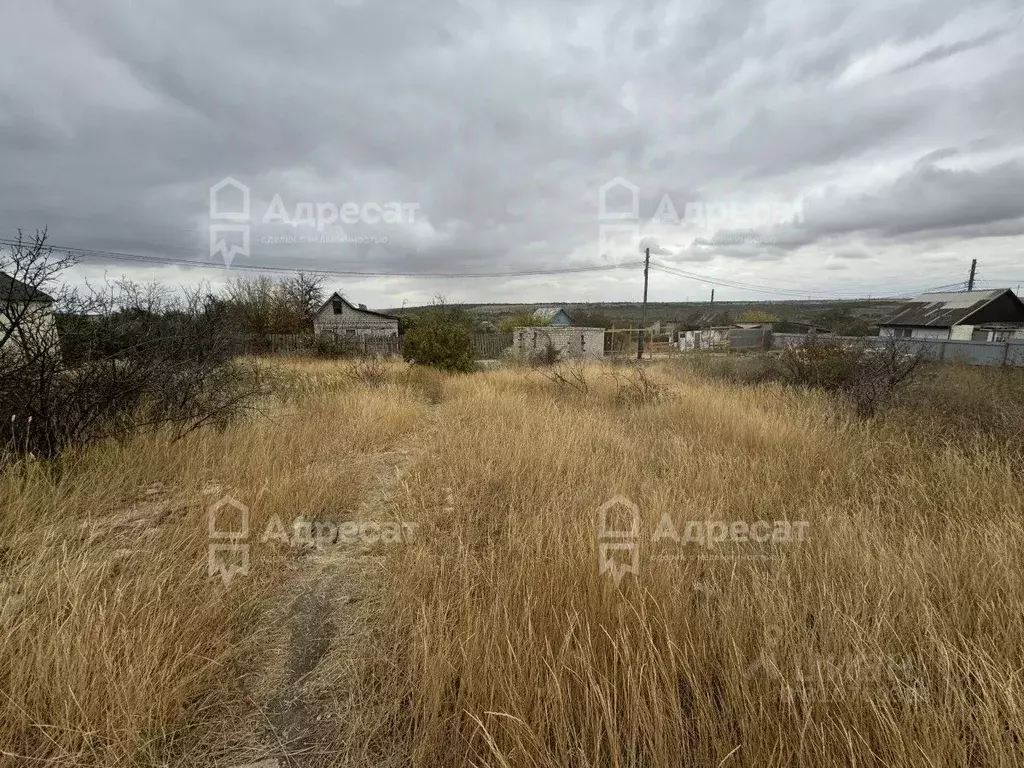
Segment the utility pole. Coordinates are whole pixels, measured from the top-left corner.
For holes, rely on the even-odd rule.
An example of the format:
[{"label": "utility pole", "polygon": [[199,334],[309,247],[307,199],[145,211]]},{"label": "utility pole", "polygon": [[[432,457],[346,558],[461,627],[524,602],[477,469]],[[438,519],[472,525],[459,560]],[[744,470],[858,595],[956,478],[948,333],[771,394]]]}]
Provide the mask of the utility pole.
[{"label": "utility pole", "polygon": [[637,360],[641,360],[643,355],[644,347],[644,337],[645,333],[644,329],[646,322],[646,309],[648,293],[648,282],[650,253],[650,249],[648,246],[645,251],[644,276],[644,286],[643,297],[642,314],[638,339]]},{"label": "utility pole", "polygon": [[967,291],[969,292],[973,290],[975,282],[976,269],[977,263],[977,259],[972,259],[969,277],[967,285]]}]

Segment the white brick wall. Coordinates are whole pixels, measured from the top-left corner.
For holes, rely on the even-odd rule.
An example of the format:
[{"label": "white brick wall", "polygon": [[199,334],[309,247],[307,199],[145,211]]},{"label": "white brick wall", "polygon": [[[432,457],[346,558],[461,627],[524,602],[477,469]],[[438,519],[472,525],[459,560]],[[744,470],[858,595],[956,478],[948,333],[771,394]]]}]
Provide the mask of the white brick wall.
[{"label": "white brick wall", "polygon": [[517,354],[528,356],[541,352],[545,349],[549,341],[559,350],[563,357],[604,357],[604,329],[584,327],[544,327],[515,328],[513,334],[513,348]]}]

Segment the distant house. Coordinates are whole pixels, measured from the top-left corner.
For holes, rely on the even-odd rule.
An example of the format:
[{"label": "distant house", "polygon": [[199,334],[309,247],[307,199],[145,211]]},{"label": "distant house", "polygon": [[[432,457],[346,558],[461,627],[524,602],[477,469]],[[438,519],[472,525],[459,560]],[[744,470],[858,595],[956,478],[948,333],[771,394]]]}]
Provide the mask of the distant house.
[{"label": "distant house", "polygon": [[49,340],[56,341],[56,327],[52,309],[54,302],[53,298],[38,288],[28,285],[0,271],[0,350],[7,351],[24,349],[26,345],[48,344],[48,336],[53,335]]},{"label": "distant house", "polygon": [[735,326],[713,326],[709,328],[680,332],[678,336],[678,348],[683,351],[703,349],[719,349],[728,347],[730,334]]},{"label": "distant house", "polygon": [[984,291],[969,291],[946,293],[926,293],[901,306],[894,314],[879,324],[881,337],[997,341],[1013,337],[1024,338],[1024,304],[1009,288]]},{"label": "distant house", "polygon": [[683,351],[706,349],[766,349],[770,347],[772,334],[772,323],[741,322],[726,326],[714,326],[704,329],[680,332],[678,336],[678,348]]},{"label": "distant house", "polygon": [[313,321],[315,335],[329,335],[336,338],[372,336],[377,337],[390,337],[398,335],[398,318],[393,316],[367,309],[364,304],[354,305],[339,294],[335,292],[317,312]]},{"label": "distant house", "polygon": [[533,313],[533,318],[546,323],[551,326],[560,327],[567,327],[572,325],[572,320],[563,307],[542,307],[536,309]]}]

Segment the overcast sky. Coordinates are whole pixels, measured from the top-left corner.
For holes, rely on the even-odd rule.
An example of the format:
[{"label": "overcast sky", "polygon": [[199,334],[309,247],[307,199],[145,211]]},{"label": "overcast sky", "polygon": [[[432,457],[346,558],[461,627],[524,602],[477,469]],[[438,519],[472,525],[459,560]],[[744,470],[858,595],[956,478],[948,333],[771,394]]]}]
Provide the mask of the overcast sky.
[{"label": "overcast sky", "polygon": [[[330,277],[330,286],[374,308],[424,303],[437,293],[453,301],[634,301],[641,296],[640,247],[652,245],[655,260],[697,277],[652,272],[652,301],[705,300],[714,279],[755,289],[717,285],[716,298],[887,295],[962,282],[976,257],[982,287],[1024,283],[1024,30],[1020,0],[963,1],[567,0],[292,0],[0,0],[0,24],[7,33],[0,49],[0,238],[46,225],[53,244],[197,263],[212,270],[90,256],[74,274],[216,284],[250,266],[385,273],[478,274],[624,265],[620,269],[504,278]],[[249,219],[211,219],[210,187],[228,176],[249,187]],[[222,249],[211,255],[210,226],[248,226],[248,254],[236,253],[226,271]],[[241,213],[241,194],[227,188],[215,214]],[[215,243],[243,246],[242,232],[217,229]],[[302,223],[304,203],[321,208],[321,227]]]}]

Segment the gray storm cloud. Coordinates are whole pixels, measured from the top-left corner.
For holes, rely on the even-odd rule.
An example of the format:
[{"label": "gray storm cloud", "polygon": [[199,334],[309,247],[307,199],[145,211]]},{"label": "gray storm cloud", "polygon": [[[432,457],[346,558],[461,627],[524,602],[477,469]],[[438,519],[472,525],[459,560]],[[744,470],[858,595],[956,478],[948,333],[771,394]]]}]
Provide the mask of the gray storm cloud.
[{"label": "gray storm cloud", "polygon": [[[0,55],[0,234],[47,225],[54,243],[208,265],[208,189],[226,175],[245,182],[261,214],[278,194],[291,211],[300,203],[414,203],[415,221],[331,223],[326,241],[288,240],[311,228],[254,222],[248,266],[411,273],[510,272],[600,264],[598,189],[618,175],[637,186],[641,223],[650,220],[667,194],[682,214],[691,201],[795,201],[803,205],[803,221],[764,228],[721,223],[713,232],[658,231],[655,241],[666,259],[697,264],[707,275],[749,274],[762,282],[827,289],[842,258],[845,284],[921,281],[917,260],[932,246],[970,256],[980,239],[991,239],[989,275],[1017,275],[1024,224],[1024,111],[1020,11],[1014,2],[847,2],[816,4],[759,0],[676,2],[449,2],[311,0],[305,3],[95,0],[5,4],[0,16],[11,34]],[[360,285],[380,305],[445,292],[466,299],[611,299],[634,284],[598,272],[523,281],[367,279]],[[149,265],[145,276],[217,280],[216,272]],[[130,273],[145,266],[99,254],[86,260],[91,268]],[[645,230],[625,248],[633,259]]]}]

